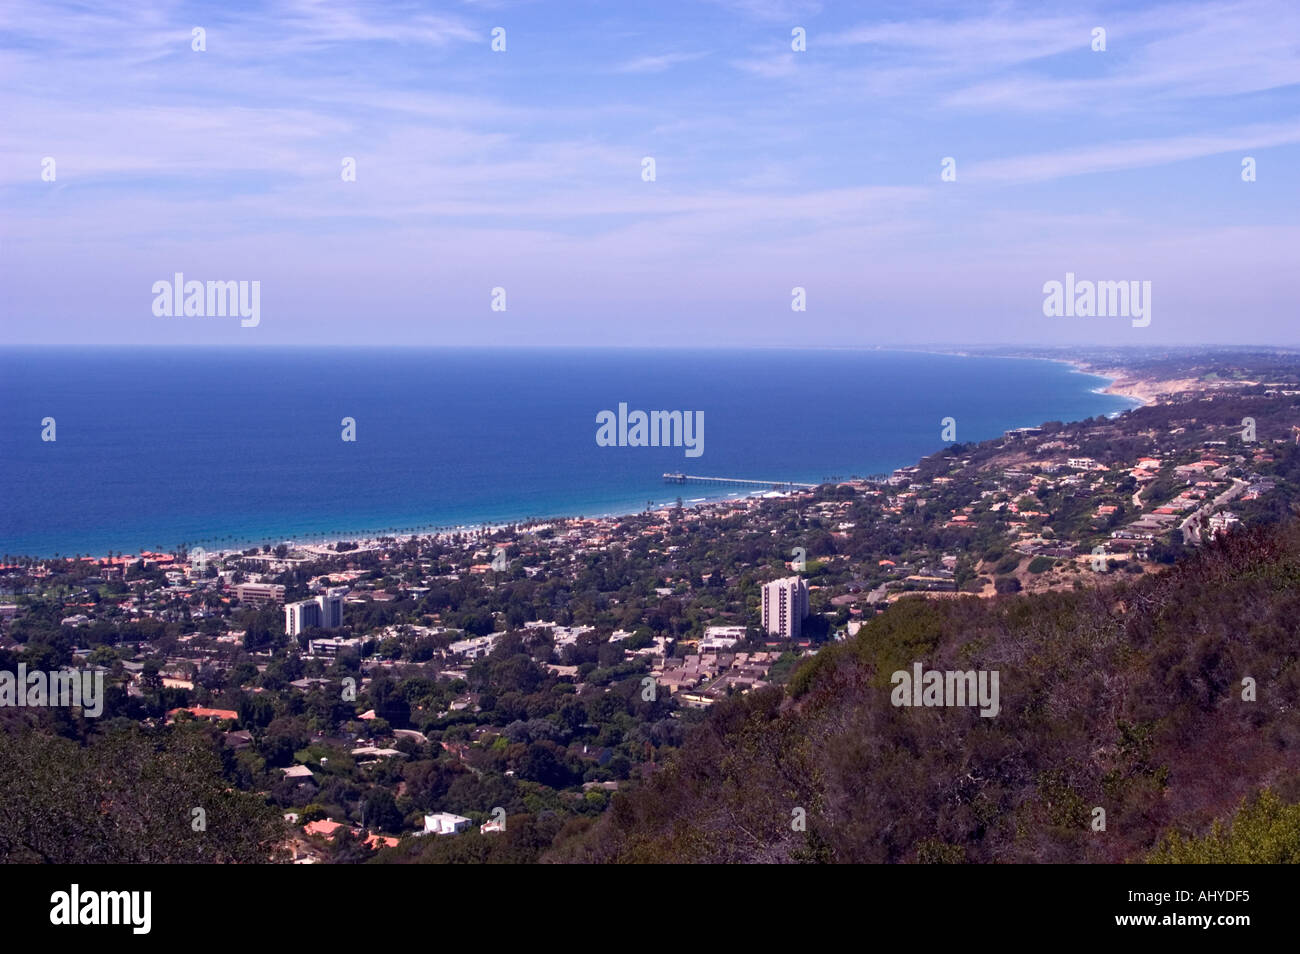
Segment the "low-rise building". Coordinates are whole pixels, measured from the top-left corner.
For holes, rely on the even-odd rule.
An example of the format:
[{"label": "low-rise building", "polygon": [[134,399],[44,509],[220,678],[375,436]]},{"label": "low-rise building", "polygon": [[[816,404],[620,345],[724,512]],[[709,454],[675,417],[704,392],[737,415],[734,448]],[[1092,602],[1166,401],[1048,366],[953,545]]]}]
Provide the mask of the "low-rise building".
[{"label": "low-rise building", "polygon": [[441,813],[425,814],[424,819],[424,829],[416,834],[429,835],[427,834],[448,835],[459,833],[472,823],[470,819],[450,813],[440,812]]},{"label": "low-rise building", "polygon": [[278,605],[283,605],[285,597],[285,586],[278,584],[256,583],[243,583],[235,586],[235,594],[240,603],[256,606],[262,606],[274,603]]}]

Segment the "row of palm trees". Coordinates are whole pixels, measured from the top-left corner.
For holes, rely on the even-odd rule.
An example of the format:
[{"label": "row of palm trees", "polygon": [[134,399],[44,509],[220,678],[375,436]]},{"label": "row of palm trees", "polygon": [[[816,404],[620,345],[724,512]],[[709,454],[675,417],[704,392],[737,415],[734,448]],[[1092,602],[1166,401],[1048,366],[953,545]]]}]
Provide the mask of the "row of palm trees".
[{"label": "row of palm trees", "polygon": [[[459,539],[477,539],[503,531],[512,534],[529,531],[541,525],[562,522],[569,518],[530,517],[521,521],[503,522],[488,522],[469,528],[461,526],[429,523],[402,527],[392,526],[380,529],[353,530],[337,529],[327,531],[326,536],[337,540],[356,537],[435,536],[451,535]],[[175,548],[175,552],[183,554],[198,546],[208,546],[215,550],[233,550],[252,542],[252,538],[229,535],[206,538],[195,545],[184,541]],[[29,568],[67,559],[74,561],[93,558],[91,554],[76,553],[68,558],[58,551],[49,558],[4,554],[3,565]],[[115,558],[119,560],[134,555],[109,549],[104,562],[111,563]],[[168,553],[162,543],[149,547],[139,547],[139,553]],[[265,552],[270,552],[276,544],[266,543],[261,546]]]},{"label": "row of palm trees", "polygon": [[[522,521],[496,522],[489,521],[471,528],[460,526],[430,523],[406,526],[394,526],[356,530],[337,528],[325,531],[323,535],[336,540],[360,537],[376,538],[425,535],[436,536],[451,534],[471,538],[494,534],[503,530],[510,533],[524,532],[541,525],[556,522],[553,518],[530,517]],[[252,538],[231,535],[207,538],[199,544],[210,544],[216,549],[235,549],[241,544],[253,543]],[[269,542],[261,545],[265,552],[277,545]],[[183,542],[179,549],[187,550],[193,545]]]}]

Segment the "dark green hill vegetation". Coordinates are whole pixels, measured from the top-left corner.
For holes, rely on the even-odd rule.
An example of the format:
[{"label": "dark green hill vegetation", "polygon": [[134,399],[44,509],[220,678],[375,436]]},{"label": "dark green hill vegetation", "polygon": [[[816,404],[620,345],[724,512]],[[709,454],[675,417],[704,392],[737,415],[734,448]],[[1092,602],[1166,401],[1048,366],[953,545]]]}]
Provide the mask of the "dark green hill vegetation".
[{"label": "dark green hill vegetation", "polygon": [[[720,702],[675,755],[638,789],[617,795],[609,810],[585,832],[560,837],[545,861],[696,862],[1113,862],[1146,860],[1295,860],[1300,847],[1294,804],[1300,800],[1300,523],[1233,534],[1158,575],[1089,590],[981,599],[902,600],[845,643],[829,647],[796,672],[785,692],[772,689]],[[916,662],[941,670],[998,670],[1001,712],[984,719],[975,708],[908,708],[891,706],[889,674]],[[1256,851],[1231,845],[1268,837],[1269,845]],[[1243,679],[1254,679],[1254,701],[1243,700]],[[1093,830],[1096,808],[1105,810],[1105,831]],[[1225,824],[1244,802],[1247,806],[1228,835]]]},{"label": "dark green hill vegetation", "polygon": [[0,863],[124,864],[259,863],[269,861],[286,832],[278,813],[259,796],[234,790],[225,778],[222,751],[207,727],[195,724],[154,732],[120,722],[93,736],[85,745],[34,726],[0,732]]}]

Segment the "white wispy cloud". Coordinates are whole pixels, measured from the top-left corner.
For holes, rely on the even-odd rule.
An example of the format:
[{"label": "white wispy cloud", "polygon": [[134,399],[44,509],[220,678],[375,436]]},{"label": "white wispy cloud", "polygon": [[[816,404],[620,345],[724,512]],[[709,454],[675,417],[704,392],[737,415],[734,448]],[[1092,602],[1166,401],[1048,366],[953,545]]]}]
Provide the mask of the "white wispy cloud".
[{"label": "white wispy cloud", "polygon": [[1128,141],[972,163],[962,174],[968,181],[1013,182],[1030,182],[1082,175],[1158,166],[1225,153],[1253,150],[1300,143],[1300,118],[1281,123],[1255,125],[1211,133],[1166,138]]},{"label": "white wispy cloud", "polygon": [[823,4],[817,0],[711,0],[715,4],[733,12],[759,20],[772,22],[793,20],[802,17],[815,16],[823,10]]},{"label": "white wispy cloud", "polygon": [[[867,7],[772,1],[665,4],[643,18],[614,5],[599,17],[537,3],[429,5],[360,0],[195,7],[166,2],[116,7],[9,0],[0,23],[0,239],[0,284],[39,314],[46,294],[68,303],[67,313],[95,314],[100,299],[77,301],[79,280],[49,290],[50,263],[101,273],[83,286],[113,301],[119,275],[132,275],[124,302],[169,268],[265,268],[281,279],[280,299],[365,307],[364,282],[382,284],[396,313],[435,276],[450,302],[505,272],[578,308],[591,280],[608,292],[668,303],[675,285],[741,311],[802,281],[819,284],[818,303],[938,301],[935,268],[987,291],[993,304],[1013,303],[1074,255],[1099,266],[1134,261],[1158,275],[1219,274],[1249,258],[1237,248],[1285,237],[1286,168],[1300,143],[1300,9],[1280,0],[1074,8],[1005,2],[972,14],[961,4],[895,4],[884,19]],[[1261,181],[1173,210],[1141,187],[1153,170],[1208,156],[1260,154]],[[1294,288],[1273,272],[1279,251],[1257,266],[1267,288]],[[510,53],[489,52],[490,28],[510,28]],[[940,183],[939,157],[958,156],[960,181]],[[193,25],[208,28],[208,52],[189,49]],[[1108,52],[1090,52],[1090,29],[1107,28]],[[43,156],[58,159],[58,182],[40,181]],[[357,182],[340,181],[341,157],[357,158]],[[808,29],[808,52],[790,50],[792,27]],[[641,181],[642,156],[658,159],[658,181]]]},{"label": "white wispy cloud", "polygon": [[700,53],[688,53],[680,52],[655,55],[649,55],[638,57],[620,64],[615,68],[615,72],[630,73],[659,73],[679,64],[701,59],[706,54]]}]

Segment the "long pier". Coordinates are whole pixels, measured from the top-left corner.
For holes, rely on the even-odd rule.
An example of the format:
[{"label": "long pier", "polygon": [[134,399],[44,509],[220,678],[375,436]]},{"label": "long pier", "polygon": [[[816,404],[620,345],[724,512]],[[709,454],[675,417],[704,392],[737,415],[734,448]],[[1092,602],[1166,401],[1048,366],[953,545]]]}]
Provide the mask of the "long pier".
[{"label": "long pier", "polygon": [[703,483],[759,487],[775,490],[790,489],[814,489],[819,485],[808,483],[802,483],[790,481],[770,481],[723,477],[699,476],[680,473],[664,473],[663,478],[665,482],[678,484]]}]

